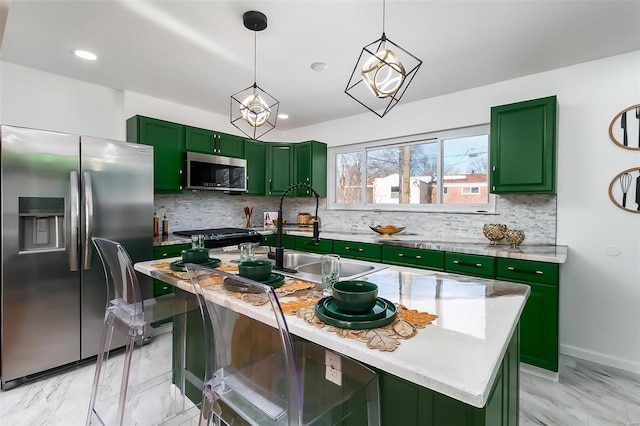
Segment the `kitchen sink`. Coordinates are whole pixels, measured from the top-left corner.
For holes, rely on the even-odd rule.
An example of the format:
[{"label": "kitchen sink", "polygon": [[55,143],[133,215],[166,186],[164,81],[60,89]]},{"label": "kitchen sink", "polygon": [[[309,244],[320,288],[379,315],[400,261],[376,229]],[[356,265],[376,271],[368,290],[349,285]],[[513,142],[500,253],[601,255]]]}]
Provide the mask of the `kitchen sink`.
[{"label": "kitchen sink", "polygon": [[[376,268],[372,265],[368,264],[357,263],[341,258],[340,279],[348,279],[349,277],[358,276],[372,272]],[[298,272],[321,275],[321,270],[322,264],[320,262],[304,265],[297,268]]]},{"label": "kitchen sink", "polygon": [[[283,257],[283,266],[296,272],[281,271],[277,271],[278,273],[303,280],[320,283],[322,281],[321,276],[321,255],[316,254],[286,251]],[[386,265],[349,259],[341,258],[341,267],[340,280],[346,281],[387,268]],[[275,263],[275,260],[270,260]]]}]

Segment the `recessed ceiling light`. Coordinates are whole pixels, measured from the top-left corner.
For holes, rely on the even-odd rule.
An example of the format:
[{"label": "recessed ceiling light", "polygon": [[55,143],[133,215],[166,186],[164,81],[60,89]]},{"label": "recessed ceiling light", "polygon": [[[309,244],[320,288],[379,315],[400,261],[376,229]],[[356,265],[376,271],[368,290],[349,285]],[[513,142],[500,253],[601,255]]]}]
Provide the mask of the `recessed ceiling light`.
[{"label": "recessed ceiling light", "polygon": [[311,64],[311,68],[315,71],[319,72],[324,71],[328,68],[328,65],[326,63],[322,62],[315,62]]},{"label": "recessed ceiling light", "polygon": [[281,119],[288,119],[289,117],[289,115],[287,114],[278,114],[278,116],[277,117]]},{"label": "recessed ceiling light", "polygon": [[97,59],[97,55],[91,52],[83,50],[75,50],[74,53],[77,56],[83,59],[92,61]]}]

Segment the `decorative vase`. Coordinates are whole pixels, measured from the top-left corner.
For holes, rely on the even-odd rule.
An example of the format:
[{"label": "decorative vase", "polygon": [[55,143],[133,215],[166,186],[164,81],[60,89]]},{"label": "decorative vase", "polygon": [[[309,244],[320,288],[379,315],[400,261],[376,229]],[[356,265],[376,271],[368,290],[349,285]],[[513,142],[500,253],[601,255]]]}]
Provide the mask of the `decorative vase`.
[{"label": "decorative vase", "polygon": [[511,229],[506,231],[504,237],[507,242],[508,243],[514,248],[519,246],[524,240],[525,239],[525,235],[524,231],[520,230],[515,230]]},{"label": "decorative vase", "polygon": [[505,232],[507,230],[507,226],[503,224],[483,224],[483,233],[486,238],[490,240],[490,245],[497,245],[498,242],[504,238]]}]

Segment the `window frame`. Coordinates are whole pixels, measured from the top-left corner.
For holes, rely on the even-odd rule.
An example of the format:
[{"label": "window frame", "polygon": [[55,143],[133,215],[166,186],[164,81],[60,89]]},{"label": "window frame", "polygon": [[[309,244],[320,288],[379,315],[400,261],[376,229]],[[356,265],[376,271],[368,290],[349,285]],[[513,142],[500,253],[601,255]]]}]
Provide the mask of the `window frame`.
[{"label": "window frame", "polygon": [[[366,170],[367,149],[378,149],[384,147],[394,147],[424,143],[437,143],[437,173],[440,178],[442,174],[442,167],[443,155],[442,144],[444,140],[485,135],[489,136],[489,124],[472,126],[398,137],[329,147],[328,152],[328,169],[327,210],[354,210],[410,212],[440,212],[463,213],[496,213],[496,195],[491,193],[489,189],[489,167],[490,153],[487,151],[487,181],[488,203],[451,203],[443,204],[441,201],[435,204],[387,204],[367,203]],[[359,152],[362,157],[361,184],[361,203],[339,203],[335,202],[337,190],[336,155]],[[437,185],[438,199],[442,200],[443,196],[442,179],[438,179]],[[474,183],[474,186],[481,186]]]}]

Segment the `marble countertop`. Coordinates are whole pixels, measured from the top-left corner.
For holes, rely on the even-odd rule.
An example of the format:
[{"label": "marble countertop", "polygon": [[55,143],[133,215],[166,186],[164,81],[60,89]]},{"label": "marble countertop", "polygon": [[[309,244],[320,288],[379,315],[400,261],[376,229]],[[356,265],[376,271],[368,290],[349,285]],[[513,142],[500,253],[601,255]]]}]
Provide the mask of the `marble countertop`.
[{"label": "marble countertop", "polygon": [[171,234],[168,236],[162,236],[154,237],[153,242],[154,247],[174,245],[183,244],[190,244],[192,239],[185,237]]},{"label": "marble countertop", "polygon": [[[361,342],[340,337],[335,333],[314,327],[294,316],[286,316],[291,333],[404,379],[479,408],[484,407],[501,361],[518,322],[530,290],[526,285],[402,267],[392,266],[365,277],[379,286],[379,296],[412,309],[416,309],[439,315],[433,324],[428,325],[413,338],[406,340],[392,353],[369,349]],[[190,284],[150,265],[156,261],[136,262],[135,270],[190,291]],[[243,302],[236,302],[238,311],[257,319],[270,317],[265,306],[256,307]],[[238,258],[238,254],[216,250],[210,254],[226,263]],[[207,297],[222,297],[220,293],[208,291]]]},{"label": "marble countertop", "polygon": [[[366,233],[324,230],[320,231],[320,239],[327,239],[407,247],[472,254],[515,259],[556,263],[566,263],[569,247],[562,245],[530,245],[524,244],[516,248],[511,248],[508,244],[492,245],[486,243],[474,241],[431,241],[417,234],[407,234],[401,233],[388,236],[384,236],[370,232]],[[285,226],[283,230],[283,234],[303,236],[311,236],[311,230],[294,226],[289,227]],[[276,233],[275,228],[254,228],[265,235]]]}]

